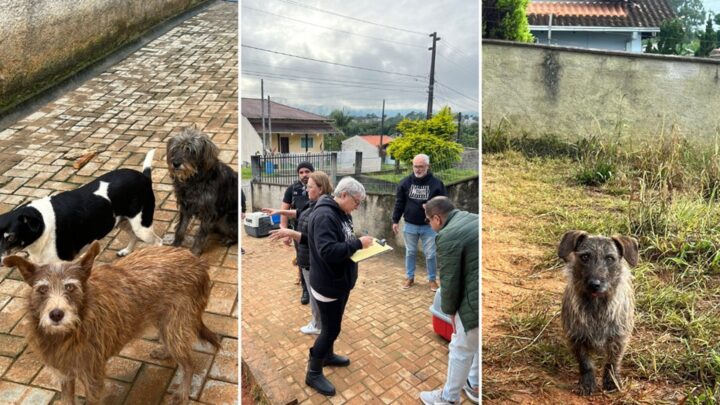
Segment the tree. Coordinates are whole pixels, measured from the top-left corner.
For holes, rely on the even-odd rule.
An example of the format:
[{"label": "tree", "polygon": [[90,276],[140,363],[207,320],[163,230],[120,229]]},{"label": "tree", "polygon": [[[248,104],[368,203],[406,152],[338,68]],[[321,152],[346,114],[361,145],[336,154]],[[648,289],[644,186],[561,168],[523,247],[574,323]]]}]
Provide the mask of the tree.
[{"label": "tree", "polygon": [[706,25],[705,31],[698,34],[698,38],[700,43],[699,49],[695,52],[695,56],[706,57],[710,54],[711,51],[717,47],[717,39],[716,34],[713,28],[713,21],[712,16],[709,15],[707,20]]},{"label": "tree", "polygon": [[473,122],[468,125],[462,125],[461,132],[458,141],[460,144],[466,147],[479,148],[479,126],[478,122]]},{"label": "tree", "polygon": [[482,30],[483,38],[502,39],[523,42],[533,42],[533,37],[529,29],[526,11],[529,0],[484,0],[482,3],[482,17],[483,21]]},{"label": "tree", "polygon": [[412,120],[405,119],[398,124],[397,128],[403,135],[392,141],[388,147],[388,153],[398,160],[411,164],[413,157],[421,153],[428,154],[434,167],[447,167],[449,164],[460,160],[460,155],[463,149],[461,145],[453,141],[457,129],[450,108],[446,106],[438,113],[429,120]]},{"label": "tree", "polygon": [[344,113],[344,111],[335,109],[330,113],[329,118],[333,120],[333,124],[335,128],[344,133],[350,123],[354,117]]},{"label": "tree", "polygon": [[701,25],[705,19],[705,11],[702,0],[670,0],[671,5],[682,24],[684,36],[682,42],[690,42],[694,36],[695,28]]},{"label": "tree", "polygon": [[429,120],[415,120],[413,121],[406,119],[397,124],[397,130],[404,135],[429,134],[445,140],[449,140],[453,139],[457,131],[457,125],[454,120],[451,110],[448,106],[445,106]]},{"label": "tree", "polygon": [[659,38],[657,52],[661,54],[671,54],[680,55],[682,52],[682,47],[684,35],[684,31],[682,21],[677,18],[676,19],[664,21],[661,25],[658,37]]}]

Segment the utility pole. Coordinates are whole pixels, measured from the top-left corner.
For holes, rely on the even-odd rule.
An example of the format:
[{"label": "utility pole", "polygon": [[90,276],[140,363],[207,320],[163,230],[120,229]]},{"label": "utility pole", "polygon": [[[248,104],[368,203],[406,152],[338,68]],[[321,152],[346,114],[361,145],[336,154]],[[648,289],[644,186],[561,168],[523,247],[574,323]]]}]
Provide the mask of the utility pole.
[{"label": "utility pole", "polygon": [[[268,104],[268,133],[270,142],[269,143],[271,146],[272,142],[272,136],[271,115],[271,101],[270,96],[269,94],[267,98]],[[279,146],[280,142],[278,138],[278,140],[278,149],[279,151]]]},{"label": "utility pole", "polygon": [[385,107],[385,99],[383,99],[381,118],[380,140],[379,151],[379,155],[381,159],[381,163],[382,165],[384,159],[383,140],[384,129]]},{"label": "utility pole", "polygon": [[437,37],[437,33],[434,32],[428,36],[433,37],[433,43],[432,47],[427,49],[432,51],[431,64],[429,84],[428,103],[427,111],[426,115],[426,119],[430,119],[432,116],[433,96],[434,82],[435,60],[436,50],[436,42],[442,38]]},{"label": "utility pole", "polygon": [[266,142],[265,123],[265,111],[264,90],[264,86],[263,79],[261,79],[261,109],[262,131],[262,135],[263,153],[264,156],[267,152]]},{"label": "utility pole", "polygon": [[461,120],[462,114],[460,111],[458,114],[458,127],[455,141],[457,142],[460,136],[461,132]]}]

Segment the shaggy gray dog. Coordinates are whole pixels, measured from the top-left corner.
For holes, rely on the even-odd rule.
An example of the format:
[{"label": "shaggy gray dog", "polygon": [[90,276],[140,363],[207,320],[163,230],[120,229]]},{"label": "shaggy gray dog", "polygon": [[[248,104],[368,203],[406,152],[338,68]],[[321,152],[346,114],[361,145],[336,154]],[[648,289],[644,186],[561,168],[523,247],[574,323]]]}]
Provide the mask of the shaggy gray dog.
[{"label": "shaggy gray dog", "polygon": [[621,387],[620,367],[623,356],[634,327],[634,294],[629,266],[636,266],[638,261],[638,245],[635,239],[625,236],[606,237],[590,235],[582,231],[569,231],[563,237],[558,249],[558,254],[566,263],[565,270],[568,282],[563,296],[561,316],[564,329],[570,347],[579,364],[580,376],[580,393],[585,396],[597,391],[593,364],[590,356],[592,352],[604,353],[606,357],[603,375],[603,390],[614,391]]},{"label": "shaggy gray dog", "polygon": [[219,150],[208,137],[194,128],[184,128],[180,134],[168,140],[166,159],[180,213],[180,218],[175,230],[174,246],[180,246],[184,239],[190,220],[194,216],[200,220],[200,228],[191,250],[196,255],[201,255],[210,232],[221,234],[227,246],[237,243],[238,235],[238,173],[218,159]]}]

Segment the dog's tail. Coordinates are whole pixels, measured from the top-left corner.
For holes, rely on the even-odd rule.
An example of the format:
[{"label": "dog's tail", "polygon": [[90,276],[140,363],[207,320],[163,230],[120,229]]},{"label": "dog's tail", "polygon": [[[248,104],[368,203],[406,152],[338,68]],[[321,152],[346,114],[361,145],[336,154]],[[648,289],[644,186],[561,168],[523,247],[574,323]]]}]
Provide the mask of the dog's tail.
[{"label": "dog's tail", "polygon": [[207,341],[211,344],[218,350],[220,349],[220,343],[216,334],[213,332],[201,321],[200,325],[199,334],[201,338]]},{"label": "dog's tail", "polygon": [[155,149],[151,149],[146,155],[143,164],[143,168],[142,172],[146,177],[151,178],[151,173],[153,158],[154,160]]}]

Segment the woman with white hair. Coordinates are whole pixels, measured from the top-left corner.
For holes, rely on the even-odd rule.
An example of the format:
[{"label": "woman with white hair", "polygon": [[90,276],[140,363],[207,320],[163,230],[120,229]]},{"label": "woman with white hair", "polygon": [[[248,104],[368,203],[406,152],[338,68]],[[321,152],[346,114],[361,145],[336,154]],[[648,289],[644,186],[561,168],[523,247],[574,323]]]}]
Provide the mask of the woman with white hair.
[{"label": "woman with white hair", "polygon": [[323,366],[348,366],[351,361],[346,357],[335,354],[333,349],[334,343],[340,333],[342,320],[349,294],[357,280],[357,264],[349,258],[357,251],[371,246],[374,238],[368,235],[357,238],[354,234],[351,212],[358,208],[366,196],[364,186],[352,177],[345,177],[336,185],[333,196],[325,195],[319,199],[309,220],[310,280],[310,292],[317,301],[322,322],[322,330],[310,351],[306,379],[306,384],[327,396],[335,395],[335,388],[330,381],[325,378],[322,371]]}]

